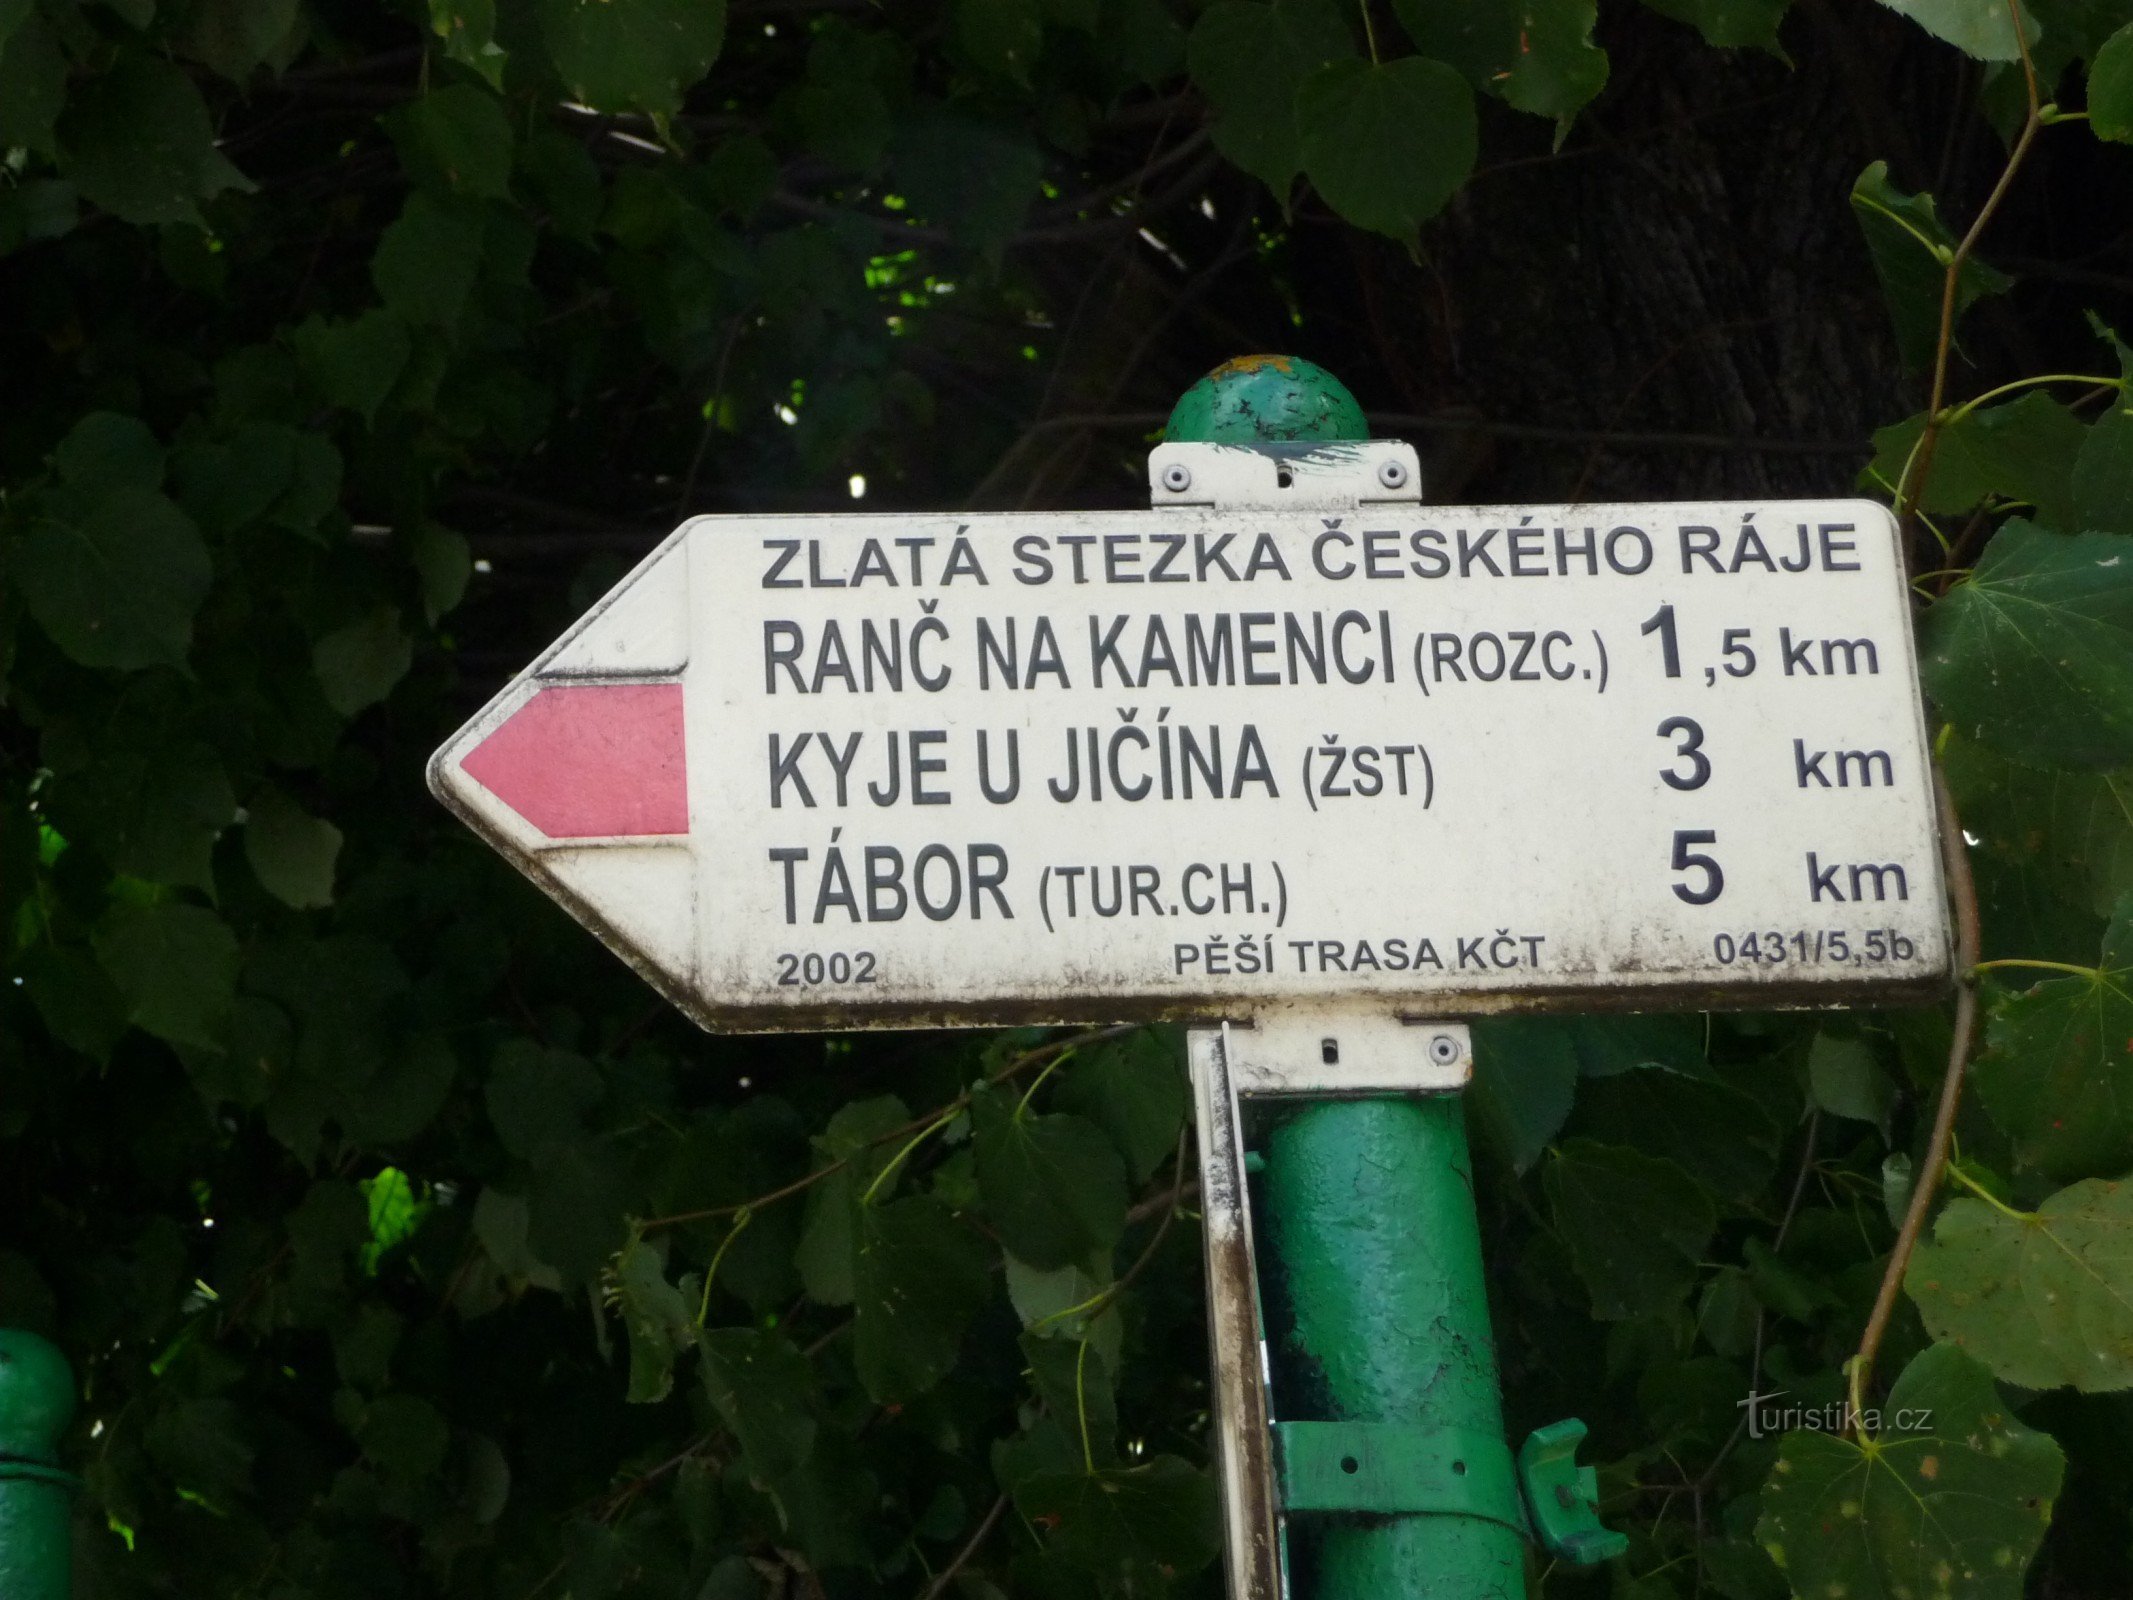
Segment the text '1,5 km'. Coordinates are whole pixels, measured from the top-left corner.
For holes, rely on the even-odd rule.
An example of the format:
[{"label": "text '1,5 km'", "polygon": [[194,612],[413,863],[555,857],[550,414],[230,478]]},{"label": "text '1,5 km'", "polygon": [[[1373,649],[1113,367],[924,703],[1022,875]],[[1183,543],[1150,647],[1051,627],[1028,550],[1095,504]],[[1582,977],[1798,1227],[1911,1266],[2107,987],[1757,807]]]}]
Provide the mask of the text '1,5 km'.
[{"label": "text '1,5 km'", "polygon": [[1895,528],[1879,505],[1844,501],[1453,508],[1361,503],[1346,512],[1171,506],[1125,513],[704,518],[686,524],[437,754],[430,775],[439,795],[702,1023],[728,1028],[1214,1015],[1278,1004],[1377,1001],[1437,1014],[1519,1007],[1823,1003],[1930,990],[1947,979],[1949,948],[1928,761]]}]

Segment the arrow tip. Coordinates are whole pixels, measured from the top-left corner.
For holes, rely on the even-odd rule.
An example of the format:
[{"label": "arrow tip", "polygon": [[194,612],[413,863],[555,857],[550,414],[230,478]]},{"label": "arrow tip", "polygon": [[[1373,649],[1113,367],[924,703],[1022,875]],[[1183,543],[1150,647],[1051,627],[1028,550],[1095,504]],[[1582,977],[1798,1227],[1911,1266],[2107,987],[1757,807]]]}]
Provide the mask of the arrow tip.
[{"label": "arrow tip", "polygon": [[541,688],[459,761],[463,770],[550,839],[684,834],[688,824],[682,685],[678,683],[550,685]]}]

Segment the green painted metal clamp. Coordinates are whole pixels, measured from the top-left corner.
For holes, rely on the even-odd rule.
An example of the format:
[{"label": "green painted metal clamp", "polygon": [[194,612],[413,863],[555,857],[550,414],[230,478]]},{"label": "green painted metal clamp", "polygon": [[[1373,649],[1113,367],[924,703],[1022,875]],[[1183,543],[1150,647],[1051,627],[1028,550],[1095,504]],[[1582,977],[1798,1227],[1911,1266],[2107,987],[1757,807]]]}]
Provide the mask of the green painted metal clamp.
[{"label": "green painted metal clamp", "polygon": [[1524,1534],[1527,1526],[1512,1456],[1502,1437],[1476,1430],[1394,1422],[1298,1421],[1275,1423],[1277,1485],[1284,1512],[1344,1512],[1445,1515],[1487,1518]]},{"label": "green painted metal clamp", "polygon": [[1533,1431],[1519,1451],[1518,1472],[1535,1534],[1548,1553],[1578,1565],[1596,1565],[1627,1551],[1627,1535],[1604,1528],[1597,1516],[1597,1479],[1594,1467],[1577,1465],[1576,1454],[1587,1433],[1586,1425],[1578,1419],[1567,1419]]},{"label": "green painted metal clamp", "polygon": [[57,1444],[73,1414],[75,1399],[72,1372],[63,1355],[45,1339],[23,1330],[0,1328],[0,1595],[7,1600],[67,1600],[71,1585],[71,1503],[80,1481],[57,1466]]}]

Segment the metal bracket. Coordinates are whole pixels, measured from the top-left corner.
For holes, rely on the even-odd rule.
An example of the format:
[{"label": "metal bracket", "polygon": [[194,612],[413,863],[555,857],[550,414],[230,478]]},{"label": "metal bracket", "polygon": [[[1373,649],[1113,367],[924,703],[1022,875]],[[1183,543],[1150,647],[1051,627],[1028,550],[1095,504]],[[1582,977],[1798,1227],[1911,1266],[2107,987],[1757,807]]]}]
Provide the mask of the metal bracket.
[{"label": "metal bracket", "polygon": [[1588,1433],[1585,1423],[1576,1419],[1567,1419],[1535,1430],[1519,1450],[1518,1469],[1533,1527],[1540,1542],[1550,1554],[1578,1565],[1595,1565],[1622,1554],[1628,1547],[1627,1535],[1604,1528],[1597,1516],[1597,1477],[1594,1467],[1577,1465],[1576,1452]]},{"label": "metal bracket", "polygon": [[1335,1010],[1319,1005],[1303,1009],[1267,1011],[1227,1031],[1228,1064],[1240,1096],[1342,1096],[1461,1092],[1472,1073],[1471,1033],[1465,1024],[1400,1018],[1374,1010]]},{"label": "metal bracket", "polygon": [[1345,510],[1375,503],[1419,503],[1422,483],[1419,458],[1412,444],[1387,440],[1257,444],[1249,447],[1200,443],[1167,443],[1154,447],[1149,456],[1150,503],[1157,508],[1211,508],[1221,510]]},{"label": "metal bracket", "polygon": [[1487,1518],[1530,1536],[1511,1451],[1502,1438],[1468,1430],[1432,1428],[1402,1423],[1339,1421],[1275,1422],[1277,1478],[1282,1512],[1421,1513]]}]

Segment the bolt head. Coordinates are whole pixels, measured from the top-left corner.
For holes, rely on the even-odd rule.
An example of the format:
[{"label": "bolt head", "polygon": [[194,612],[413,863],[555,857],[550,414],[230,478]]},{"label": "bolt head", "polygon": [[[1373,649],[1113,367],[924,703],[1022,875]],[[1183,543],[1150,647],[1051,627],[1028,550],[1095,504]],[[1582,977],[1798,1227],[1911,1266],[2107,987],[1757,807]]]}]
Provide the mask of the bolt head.
[{"label": "bolt head", "polygon": [[1164,488],[1172,493],[1180,493],[1189,488],[1192,482],[1192,473],[1184,464],[1172,462],[1164,467],[1161,474],[1161,481]]},{"label": "bolt head", "polygon": [[1384,461],[1379,467],[1378,472],[1379,481],[1387,488],[1396,490],[1401,488],[1407,483],[1409,474],[1405,463],[1396,459]]},{"label": "bolt head", "polygon": [[1429,1046],[1429,1053],[1432,1060],[1441,1065],[1448,1065],[1457,1061],[1461,1053],[1457,1040],[1449,1034],[1439,1034],[1432,1037]]}]

